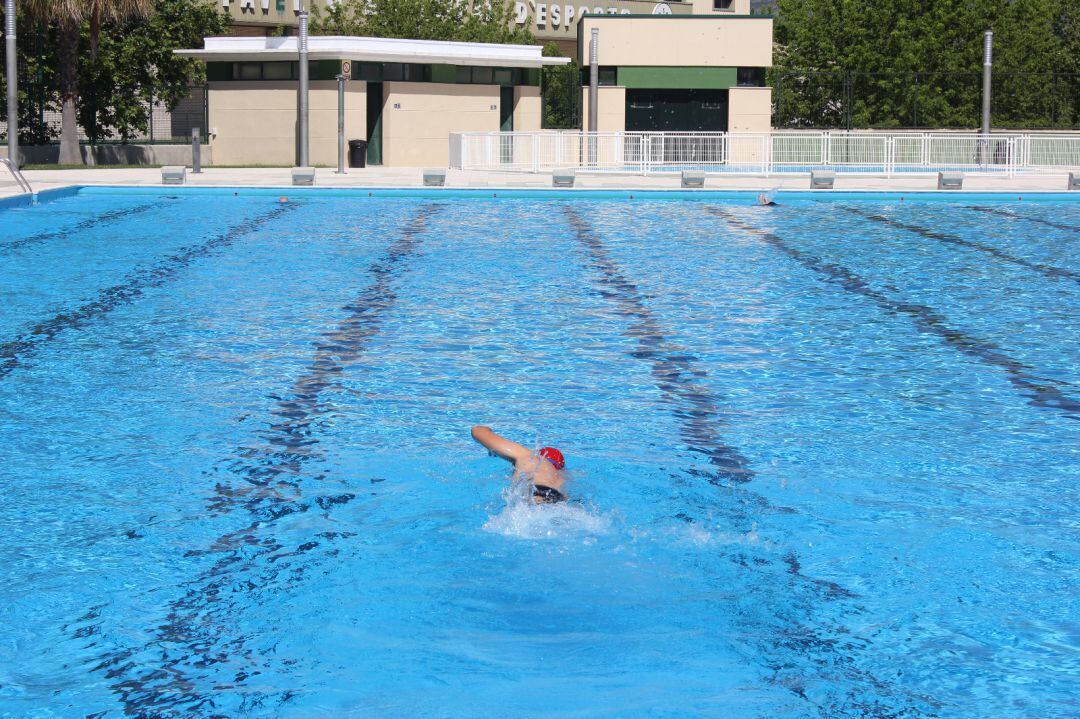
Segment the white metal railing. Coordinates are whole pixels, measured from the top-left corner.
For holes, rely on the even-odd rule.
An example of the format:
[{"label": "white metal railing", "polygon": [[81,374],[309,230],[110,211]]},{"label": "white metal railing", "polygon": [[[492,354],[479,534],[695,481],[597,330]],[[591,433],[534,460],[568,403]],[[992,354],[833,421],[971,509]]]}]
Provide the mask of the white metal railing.
[{"label": "white metal railing", "polygon": [[0,158],[0,164],[3,164],[10,171],[19,187],[23,192],[33,194],[33,191],[30,184],[25,178],[14,162],[7,158]]},{"label": "white metal railing", "polygon": [[764,175],[807,172],[826,167],[843,173],[884,176],[926,174],[947,171],[1011,176],[1017,173],[1056,171],[1080,168],[1080,133],[1047,135],[955,133],[788,131],[768,133],[608,132],[544,131],[536,132],[481,132],[459,133],[451,136],[452,167],[465,170],[543,172],[571,167],[583,172],[612,172],[646,174],[672,173],[690,169],[716,173]]}]

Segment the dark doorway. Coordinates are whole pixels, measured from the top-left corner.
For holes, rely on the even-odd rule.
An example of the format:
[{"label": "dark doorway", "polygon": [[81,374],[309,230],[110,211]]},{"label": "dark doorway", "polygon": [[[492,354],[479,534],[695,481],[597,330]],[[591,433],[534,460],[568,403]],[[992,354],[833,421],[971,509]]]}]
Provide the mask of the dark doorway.
[{"label": "dark doorway", "polygon": [[726,131],[728,118],[728,90],[632,89],[626,89],[626,130],[642,132],[703,132]]},{"label": "dark doorway", "polygon": [[500,89],[500,130],[504,132],[513,132],[514,86],[502,86]]},{"label": "dark doorway", "polygon": [[[500,132],[513,132],[514,91],[514,86],[500,86]],[[500,163],[508,164],[513,162],[513,144],[514,140],[512,136],[502,136],[500,140]]]},{"label": "dark doorway", "polygon": [[366,118],[368,131],[367,162],[368,166],[381,165],[383,161],[382,122],[382,116],[384,101],[383,84],[379,82],[368,82],[366,88]]}]

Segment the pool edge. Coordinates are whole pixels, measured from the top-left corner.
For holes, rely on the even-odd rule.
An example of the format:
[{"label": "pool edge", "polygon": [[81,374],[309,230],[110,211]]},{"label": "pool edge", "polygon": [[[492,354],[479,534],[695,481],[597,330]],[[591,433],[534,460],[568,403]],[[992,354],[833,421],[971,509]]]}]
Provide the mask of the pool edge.
[{"label": "pool edge", "polygon": [[[236,196],[257,197],[261,196],[382,198],[467,199],[582,199],[755,200],[762,190],[709,189],[699,190],[672,189],[562,188],[534,188],[490,187],[478,188],[386,186],[372,187],[318,187],[213,185],[197,186],[119,185],[76,185],[44,191],[40,194],[59,192],[65,193],[49,199],[78,194],[98,195],[119,194],[164,195],[225,195],[231,193]],[[1080,201],[1080,193],[1064,191],[1034,191],[1026,192],[914,190],[908,191],[854,190],[789,190],[779,189],[770,194],[777,199],[806,200],[811,199],[820,201],[865,199],[928,200],[939,201],[962,200],[998,201]]]}]

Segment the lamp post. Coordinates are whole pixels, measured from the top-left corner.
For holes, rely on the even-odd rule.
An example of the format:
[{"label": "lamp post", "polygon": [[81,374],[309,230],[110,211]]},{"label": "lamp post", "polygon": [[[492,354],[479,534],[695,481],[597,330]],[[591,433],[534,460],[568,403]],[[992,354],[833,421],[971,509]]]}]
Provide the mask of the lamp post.
[{"label": "lamp post", "polygon": [[17,64],[16,45],[16,17],[15,0],[5,0],[5,43],[6,65],[7,115],[8,157],[15,167],[19,167],[18,126]]},{"label": "lamp post", "polygon": [[298,124],[299,146],[299,167],[309,167],[309,141],[308,122],[309,116],[308,93],[309,89],[308,56],[308,11],[302,6],[299,16],[299,113]]},{"label": "lamp post", "polygon": [[588,161],[590,165],[595,164],[597,157],[597,139],[596,135],[598,128],[598,91],[599,87],[598,72],[598,42],[599,28],[592,28],[589,54],[590,68],[589,95],[589,118],[588,129],[589,133],[588,149]]},{"label": "lamp post", "polygon": [[343,72],[336,77],[338,84],[338,165],[337,174],[346,174],[345,165],[345,110],[344,106],[345,98],[345,88],[347,77]]},{"label": "lamp post", "polygon": [[991,130],[991,91],[993,32],[989,29],[984,35],[983,89],[982,106],[982,119],[981,132],[982,136],[980,144],[981,150],[980,164],[987,164],[990,159],[989,146],[989,137]]}]

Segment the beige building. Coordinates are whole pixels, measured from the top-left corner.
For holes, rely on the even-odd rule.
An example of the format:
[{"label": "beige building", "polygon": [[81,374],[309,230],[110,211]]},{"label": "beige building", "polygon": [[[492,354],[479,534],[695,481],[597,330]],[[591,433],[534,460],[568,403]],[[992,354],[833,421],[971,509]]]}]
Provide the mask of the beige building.
[{"label": "beige building", "polygon": [[[312,165],[337,165],[338,74],[345,73],[345,138],[368,140],[367,162],[394,166],[447,166],[450,132],[538,130],[541,122],[540,67],[569,63],[569,58],[542,57],[538,46],[319,36],[309,38],[309,152]],[[207,61],[208,87],[208,131],[215,165],[291,165],[297,163],[298,49],[296,37],[206,37],[204,49],[177,52]]]},{"label": "beige building", "polygon": [[749,0],[693,0],[693,14],[624,15],[586,15],[578,25],[579,62],[583,65],[583,127],[589,129],[588,70],[591,33],[596,28],[599,81],[596,130],[606,131],[768,132],[771,128],[771,88],[765,86],[765,71],[772,63],[772,17],[749,14]]},{"label": "beige building", "polygon": [[[540,72],[544,66],[568,64],[569,58],[543,57],[539,46],[426,41],[377,38],[314,36],[309,40],[309,160],[315,165],[334,166],[337,162],[338,75],[346,76],[344,102],[346,140],[367,140],[367,163],[395,166],[447,166],[451,133],[541,130],[542,110]],[[583,13],[575,23],[582,71],[583,129],[589,129],[588,48],[595,29],[599,80],[596,129],[602,132],[769,132],[771,115],[771,89],[765,86],[765,71],[772,63],[772,18],[749,14],[749,0],[693,0],[694,14]],[[298,161],[298,48],[296,36],[233,37],[205,39],[205,48],[177,52],[206,61],[208,81],[208,134],[215,165],[292,165]]]}]

